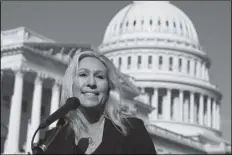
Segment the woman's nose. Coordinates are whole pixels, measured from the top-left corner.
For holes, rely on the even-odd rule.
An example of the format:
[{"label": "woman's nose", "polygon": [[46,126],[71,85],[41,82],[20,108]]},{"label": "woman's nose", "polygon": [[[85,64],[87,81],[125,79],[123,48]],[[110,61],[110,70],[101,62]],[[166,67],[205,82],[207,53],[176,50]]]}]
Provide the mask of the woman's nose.
[{"label": "woman's nose", "polygon": [[96,81],[94,77],[93,76],[89,76],[87,83],[87,85],[91,87],[92,89],[94,87],[95,89],[96,85]]}]

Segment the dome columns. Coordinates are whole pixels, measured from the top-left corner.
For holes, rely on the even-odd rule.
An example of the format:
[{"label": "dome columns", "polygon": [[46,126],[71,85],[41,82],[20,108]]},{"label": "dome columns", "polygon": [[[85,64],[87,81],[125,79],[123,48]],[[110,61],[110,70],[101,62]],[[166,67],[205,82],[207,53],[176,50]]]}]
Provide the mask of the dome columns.
[{"label": "dome columns", "polygon": [[150,120],[154,120],[154,121],[158,120],[171,121],[183,122],[193,124],[204,126],[215,129],[215,130],[219,130],[220,123],[219,119],[219,103],[215,100],[217,99],[199,92],[190,91],[183,89],[174,89],[158,87],[153,87],[153,93],[147,92],[145,87],[142,87],[143,93],[144,94],[148,95],[148,99],[145,101],[151,101],[151,103],[145,103],[151,105],[154,109],[148,116]]}]

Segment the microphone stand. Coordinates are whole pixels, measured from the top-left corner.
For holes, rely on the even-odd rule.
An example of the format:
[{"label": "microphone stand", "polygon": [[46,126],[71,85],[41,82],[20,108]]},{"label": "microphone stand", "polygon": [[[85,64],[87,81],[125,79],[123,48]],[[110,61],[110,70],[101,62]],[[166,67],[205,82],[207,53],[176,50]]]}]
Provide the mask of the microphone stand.
[{"label": "microphone stand", "polygon": [[48,148],[57,135],[63,127],[67,125],[68,121],[65,119],[63,118],[59,120],[54,130],[51,134],[43,143],[39,144],[38,145],[33,143],[35,136],[37,133],[41,128],[42,127],[38,127],[34,134],[32,139],[31,144],[32,153],[35,154],[42,154],[46,151],[47,151]]}]

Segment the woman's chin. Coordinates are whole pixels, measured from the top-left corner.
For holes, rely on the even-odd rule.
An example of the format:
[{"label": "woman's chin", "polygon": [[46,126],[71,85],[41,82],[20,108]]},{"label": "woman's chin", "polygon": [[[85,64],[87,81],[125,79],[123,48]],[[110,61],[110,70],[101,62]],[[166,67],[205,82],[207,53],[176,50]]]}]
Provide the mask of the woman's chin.
[{"label": "woman's chin", "polygon": [[90,102],[85,102],[82,106],[86,108],[91,108],[98,107],[99,104],[98,103]]}]

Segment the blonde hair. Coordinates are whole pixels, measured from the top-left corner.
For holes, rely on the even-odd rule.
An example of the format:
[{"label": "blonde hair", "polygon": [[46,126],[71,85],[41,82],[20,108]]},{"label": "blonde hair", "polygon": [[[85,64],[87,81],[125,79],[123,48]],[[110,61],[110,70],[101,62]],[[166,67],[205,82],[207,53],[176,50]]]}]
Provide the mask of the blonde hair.
[{"label": "blonde hair", "polygon": [[[109,91],[109,96],[107,101],[106,102],[104,112],[104,116],[111,120],[115,127],[119,127],[120,129],[119,131],[124,135],[128,134],[127,133],[127,129],[124,123],[123,122],[125,117],[121,112],[121,110],[124,106],[121,101],[121,88],[120,77],[120,73],[109,59],[102,54],[101,54],[96,51],[82,51],[84,52],[77,53],[72,60],[69,65],[64,75],[62,88],[60,106],[64,105],[67,99],[71,97],[73,97],[73,90],[72,90],[74,78],[76,74],[80,60],[84,58],[85,57],[94,57],[101,61],[105,66],[106,66],[108,75]],[[83,129],[83,123],[78,117],[79,112],[80,111],[76,110],[74,111],[70,111],[67,116],[68,119],[70,123],[69,122],[69,127],[73,130],[76,136],[80,133],[80,129]]]}]

